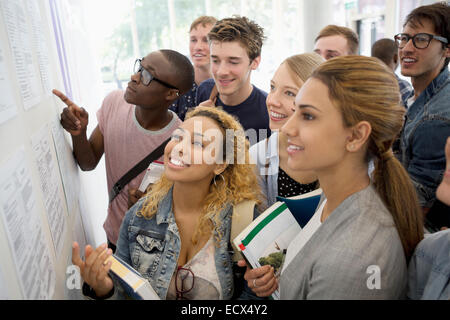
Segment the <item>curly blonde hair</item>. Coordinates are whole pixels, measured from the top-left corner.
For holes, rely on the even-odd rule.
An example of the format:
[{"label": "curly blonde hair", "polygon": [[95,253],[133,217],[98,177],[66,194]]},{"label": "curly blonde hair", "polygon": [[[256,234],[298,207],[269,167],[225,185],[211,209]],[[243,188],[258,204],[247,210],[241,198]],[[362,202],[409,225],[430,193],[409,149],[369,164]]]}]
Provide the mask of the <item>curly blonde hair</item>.
[{"label": "curly blonde hair", "polygon": [[[203,211],[199,219],[198,224],[192,239],[195,245],[202,236],[210,234],[214,232],[217,245],[223,236],[221,229],[222,222],[220,218],[220,213],[229,205],[235,205],[246,200],[253,200],[259,203],[261,198],[261,193],[255,172],[255,165],[250,164],[249,159],[249,143],[245,138],[244,131],[241,125],[233,116],[218,108],[199,106],[187,113],[186,120],[195,117],[206,117],[214,120],[225,133],[223,143],[223,160],[227,162],[227,167],[221,174],[222,178],[215,178],[211,183],[209,192],[204,200]],[[141,210],[137,211],[137,215],[150,219],[157,213],[158,205],[171,189],[174,183],[163,174],[160,180],[150,187],[145,196],[146,198]],[[244,164],[238,159],[239,155],[245,155],[245,160]],[[233,150],[228,150],[231,144]]]}]

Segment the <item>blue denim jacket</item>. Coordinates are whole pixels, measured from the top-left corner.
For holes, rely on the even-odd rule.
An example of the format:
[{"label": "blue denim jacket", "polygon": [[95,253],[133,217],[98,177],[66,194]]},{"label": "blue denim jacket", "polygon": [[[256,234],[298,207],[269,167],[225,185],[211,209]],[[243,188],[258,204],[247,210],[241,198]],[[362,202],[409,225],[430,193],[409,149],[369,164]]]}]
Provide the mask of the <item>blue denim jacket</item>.
[{"label": "blue denim jacket", "polygon": [[416,300],[446,300],[450,299],[450,229],[431,234],[425,237],[417,246],[408,268],[409,277],[408,286],[408,298]]},{"label": "blue denim jacket", "polygon": [[[181,245],[181,241],[172,208],[172,188],[159,205],[157,214],[150,219],[135,215],[143,206],[146,197],[141,198],[126,214],[120,229],[116,254],[138,271],[148,280],[161,299],[166,298],[170,282],[176,268]],[[232,206],[228,205],[220,214],[222,224],[219,231],[222,235],[219,245],[215,251],[215,263],[224,299],[230,299],[233,294],[234,284],[232,266],[232,252],[228,251],[231,224]],[[120,294],[117,289],[115,295]]]},{"label": "blue denim jacket", "polygon": [[448,68],[445,68],[427,87],[407,110],[404,128],[401,137],[402,162],[412,179],[418,193],[420,205],[424,207],[431,207],[435,199],[435,190],[442,179],[446,164],[445,155],[444,151],[447,138],[450,134],[450,77]]}]

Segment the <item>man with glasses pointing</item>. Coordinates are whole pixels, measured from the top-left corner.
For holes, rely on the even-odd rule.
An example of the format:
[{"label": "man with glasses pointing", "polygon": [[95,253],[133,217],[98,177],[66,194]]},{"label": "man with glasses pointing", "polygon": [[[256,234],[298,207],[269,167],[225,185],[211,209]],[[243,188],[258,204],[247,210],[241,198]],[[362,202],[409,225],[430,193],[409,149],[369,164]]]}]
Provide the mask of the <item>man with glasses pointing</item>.
[{"label": "man with glasses pointing", "polygon": [[450,136],[450,77],[448,67],[450,56],[450,6],[445,3],[434,3],[436,4],[416,8],[407,17],[402,32],[394,37],[399,49],[399,55],[402,75],[411,77],[411,81],[414,91],[407,100],[408,108],[403,131],[400,138],[402,161],[410,176],[417,191],[420,203],[426,215],[426,225],[430,231],[435,231],[444,226],[449,226],[450,216],[448,209],[437,200],[435,195],[436,189],[442,179],[446,163],[444,149],[447,137]]},{"label": "man with glasses pointing", "polygon": [[[125,91],[116,90],[107,95],[101,107],[97,112],[98,124],[88,139],[86,133],[88,122],[88,114],[86,110],[78,106],[57,90],[52,90],[67,106],[61,114],[61,125],[71,134],[73,145],[73,152],[76,160],[83,171],[87,171],[95,169],[104,153],[108,190],[130,169],[170,137],[172,133],[179,125],[181,121],[174,112],[168,110],[171,103],[191,88],[194,80],[194,71],[190,62],[184,55],[172,50],[160,50],[151,53],[144,58],[136,60],[133,73]],[[128,190],[138,188],[145,172],[142,172],[128,183],[109,205],[107,217],[104,226],[109,246],[114,250],[122,220],[128,208]]]}]

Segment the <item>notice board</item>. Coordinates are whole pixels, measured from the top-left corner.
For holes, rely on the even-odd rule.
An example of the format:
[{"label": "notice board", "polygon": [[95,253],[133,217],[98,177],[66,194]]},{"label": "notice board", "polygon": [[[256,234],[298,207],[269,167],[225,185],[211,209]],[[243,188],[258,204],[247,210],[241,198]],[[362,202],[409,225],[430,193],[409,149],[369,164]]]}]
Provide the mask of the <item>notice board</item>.
[{"label": "notice board", "polygon": [[96,244],[93,233],[94,226],[89,218],[92,214],[81,173],[73,157],[70,137],[62,128],[59,121],[63,105],[51,92],[52,88],[57,88],[76,101],[82,101],[84,71],[76,70],[74,63],[79,51],[87,47],[74,49],[72,40],[67,36],[70,30],[69,21],[64,15],[68,11],[67,1],[53,0],[0,0],[0,256],[0,299],[69,299],[76,296],[77,283],[67,283],[70,275],[72,241],[78,241],[83,248],[86,243]]}]

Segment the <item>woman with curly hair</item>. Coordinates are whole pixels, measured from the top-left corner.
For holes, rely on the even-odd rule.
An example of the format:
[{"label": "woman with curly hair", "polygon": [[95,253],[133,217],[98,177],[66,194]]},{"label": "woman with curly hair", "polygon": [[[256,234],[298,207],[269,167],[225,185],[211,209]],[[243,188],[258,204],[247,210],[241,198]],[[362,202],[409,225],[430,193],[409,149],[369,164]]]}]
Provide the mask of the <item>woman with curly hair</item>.
[{"label": "woman with curly hair", "polygon": [[[242,127],[232,116],[216,108],[198,107],[187,114],[185,122],[173,132],[172,137],[165,149],[164,155],[165,171],[161,178],[149,190],[127,213],[121,225],[116,255],[129,264],[147,278],[161,299],[229,299],[233,297],[234,287],[232,252],[229,247],[233,207],[243,201],[250,200],[257,202],[260,196],[254,169],[249,163],[248,146]],[[96,298],[105,298],[121,294],[120,286],[116,286],[120,290],[115,290],[115,283],[108,275],[110,264],[104,262],[112,252],[103,245],[94,250],[90,246],[86,246],[86,261],[80,260],[78,244],[74,243],[73,250],[73,263],[79,266],[84,280],[91,288],[90,296]]]}]

